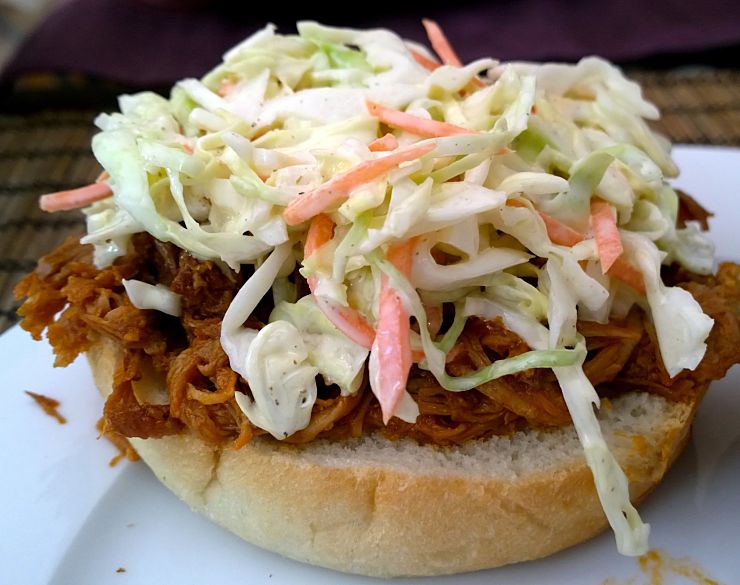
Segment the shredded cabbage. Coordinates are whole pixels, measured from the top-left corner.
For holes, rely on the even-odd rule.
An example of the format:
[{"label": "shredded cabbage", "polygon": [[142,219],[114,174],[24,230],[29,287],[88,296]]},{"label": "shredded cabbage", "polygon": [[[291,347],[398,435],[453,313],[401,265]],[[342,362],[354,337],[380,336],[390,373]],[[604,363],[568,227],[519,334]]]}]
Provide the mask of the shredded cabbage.
[{"label": "shredded cabbage", "polygon": [[[651,132],[645,121],[659,113],[615,66],[593,56],[574,64],[503,63],[484,58],[460,67],[443,65],[430,72],[417,62],[410,48],[426,55],[427,50],[382,29],[364,31],[300,22],[297,35],[282,35],[270,24],[225,54],[222,63],[201,79],[185,79],[175,86],[169,99],[147,92],[120,98],[120,113],[99,115],[92,150],[107,172],[113,196],[87,208],[88,233],[83,242],[93,244],[95,264],[105,266],[126,252],[131,234],[145,231],[198,257],[223,262],[233,269],[255,268],[224,316],[220,340],[233,369],[248,381],[252,396],[237,394],[237,403],[253,424],[282,439],[308,425],[317,393],[316,376],[350,394],[358,389],[367,361],[371,379],[382,365],[346,335],[348,326],[377,326],[381,275],[385,275],[419,328],[411,334],[411,346],[444,389],[463,392],[501,376],[533,368],[552,368],[560,384],[620,550],[629,555],[644,551],[648,530],[629,503],[626,480],[602,438],[593,409],[599,399],[581,367],[587,353],[576,322],[624,317],[640,295],[601,270],[590,222],[592,196],[613,204],[625,251],[620,259],[641,273],[662,359],[670,376],[699,365],[712,322],[686,290],[664,286],[659,276],[662,263],[677,262],[694,272],[709,273],[713,267],[713,246],[694,224],[677,229],[678,197],[665,179],[676,174],[666,142]],[[335,227],[308,259],[301,254],[310,222],[288,226],[282,217],[286,208],[341,174],[388,154],[375,152],[374,141],[388,131],[400,149],[429,144],[434,148],[419,160],[407,162],[379,176],[359,178],[320,209]],[[501,318],[532,350],[459,378],[446,374],[445,361],[470,317]],[[416,127],[440,129],[439,122],[463,128],[467,133],[427,137],[402,124],[381,123],[368,110],[368,100],[416,117]],[[176,294],[135,281],[123,282],[134,305],[178,314]],[[386,257],[389,245],[411,240],[415,247],[408,279]],[[275,306],[268,324],[258,331],[243,326],[260,300],[270,292]],[[429,332],[425,302],[455,313],[437,338]],[[395,415],[412,423],[420,411],[407,391]],[[578,231],[582,242],[563,246],[553,229]],[[294,279],[296,269],[313,284],[311,295]]]},{"label": "shredded cabbage", "polygon": [[177,317],[181,316],[181,296],[173,292],[167,287],[161,284],[153,285],[134,279],[122,279],[122,283],[131,302],[136,308],[157,310],[166,314]]},{"label": "shredded cabbage", "polygon": [[539,350],[531,351],[517,356],[499,360],[468,375],[456,377],[448,375],[445,370],[445,354],[438,344],[434,343],[426,326],[427,316],[418,294],[410,282],[389,262],[375,255],[370,258],[370,262],[388,276],[409,313],[420,325],[421,341],[426,360],[420,366],[432,372],[441,386],[450,391],[466,391],[500,377],[533,368],[549,368],[570,365],[585,356],[582,348],[574,349]]},{"label": "shredded cabbage", "polygon": [[653,242],[640,234],[625,233],[621,234],[627,250],[643,274],[651,314],[655,327],[662,360],[668,374],[673,377],[684,369],[695,369],[705,354],[707,337],[712,328],[714,321],[703,312],[700,305],[688,291],[679,287],[669,287],[664,285],[660,276],[660,268],[663,255]]},{"label": "shredded cabbage", "polygon": [[[584,451],[587,463],[592,471],[597,491],[603,508],[616,537],[618,549],[622,554],[638,555],[646,553],[649,526],[644,524],[630,501],[627,478],[605,443],[593,407],[600,405],[599,397],[581,368],[586,354],[582,350],[578,363],[565,367],[553,368]],[[591,310],[595,309],[597,304],[589,290],[599,289],[600,285],[585,275],[582,286],[573,286],[573,279],[568,280],[567,273],[582,272],[577,264],[566,269],[566,263],[561,264],[557,258],[551,257],[547,262],[546,271],[549,278],[550,298],[548,313],[549,336],[547,347],[554,349],[570,345],[580,346],[585,349],[585,341],[576,330],[577,304],[591,299]],[[606,302],[606,297],[601,295],[602,302]]]},{"label": "shredded cabbage", "polygon": [[277,321],[267,325],[258,332],[251,341],[243,364],[254,400],[239,392],[236,396],[237,404],[253,424],[268,431],[277,439],[283,439],[308,425],[317,395],[316,376],[319,370],[310,364],[306,345],[296,327],[286,321]]},{"label": "shredded cabbage", "polygon": [[625,555],[636,556],[647,553],[650,527],[641,520],[639,514],[630,501],[627,478],[605,442],[593,407],[599,404],[598,395],[583,371],[580,363],[569,367],[558,367],[553,369],[560,385],[580,441],[583,446],[586,461],[592,472],[598,495],[607,518],[614,532],[619,552]]},{"label": "shredded cabbage", "polygon": [[283,302],[276,305],[270,316],[270,322],[290,322],[296,329],[296,335],[301,337],[306,347],[308,362],[313,365],[322,376],[327,384],[338,384],[342,395],[354,394],[360,386],[368,354],[368,350],[349,339],[338,330],[318,308],[313,298],[307,296],[294,303]]}]

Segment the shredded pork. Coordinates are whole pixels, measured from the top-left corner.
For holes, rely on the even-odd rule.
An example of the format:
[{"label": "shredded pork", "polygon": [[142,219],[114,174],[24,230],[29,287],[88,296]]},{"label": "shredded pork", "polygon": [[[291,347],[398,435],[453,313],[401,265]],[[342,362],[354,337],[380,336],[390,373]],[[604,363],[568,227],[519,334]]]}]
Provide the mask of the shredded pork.
[{"label": "shredded pork", "polygon": [[[92,266],[92,249],[72,238],[40,261],[37,269],[16,285],[16,297],[26,299],[19,310],[23,327],[39,340],[44,330],[56,354],[55,365],[66,366],[104,334],[120,343],[122,350],[104,412],[104,431],[127,437],[160,437],[190,430],[210,443],[242,445],[265,431],[252,426],[233,400],[236,392],[249,393],[248,383],[232,371],[219,341],[221,318],[246,277],[210,261],[200,261],[172,245],[160,243],[144,233],[133,237],[131,252],[101,271]],[[407,387],[422,413],[414,425],[393,417],[386,427],[382,422],[381,410],[367,383],[354,396],[340,396],[336,387],[321,385],[309,426],[288,438],[288,442],[303,443],[319,438],[340,439],[378,430],[391,439],[411,437],[421,442],[446,445],[513,431],[527,426],[552,427],[570,424],[570,417],[553,373],[545,369],[533,369],[489,382],[472,391],[456,393],[445,391],[429,373],[413,368]],[[646,315],[636,308],[626,318],[604,324],[579,322],[579,331],[586,337],[589,354],[583,370],[603,396],[631,390],[655,392],[673,400],[688,400],[702,392],[709,381],[721,378],[732,364],[740,362],[740,265],[722,264],[716,276],[701,277],[679,270],[667,270],[666,281],[689,289],[716,323],[709,337],[707,355],[695,371],[685,371],[671,380],[662,366],[653,329]],[[448,356],[448,372],[459,376],[530,348],[500,322],[472,318]],[[165,284],[183,297],[183,315],[178,319],[155,311],[136,309],[128,299],[120,281],[125,278]],[[136,382],[154,374],[167,386],[168,399],[165,404],[148,402],[137,396]],[[260,329],[272,308],[265,302],[255,310],[247,325]],[[306,286],[296,273],[298,288]]]},{"label": "shredded pork", "polygon": [[26,394],[32,398],[45,414],[55,419],[60,424],[66,424],[67,420],[58,410],[60,403],[59,401],[45,395],[29,391],[25,391]]}]

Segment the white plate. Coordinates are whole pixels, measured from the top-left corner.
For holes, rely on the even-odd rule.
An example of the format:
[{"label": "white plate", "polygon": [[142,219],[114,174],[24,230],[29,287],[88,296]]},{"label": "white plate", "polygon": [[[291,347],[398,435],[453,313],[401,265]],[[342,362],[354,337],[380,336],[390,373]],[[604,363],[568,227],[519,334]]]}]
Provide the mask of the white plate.
[{"label": "white plate", "polygon": [[[97,441],[94,426],[103,408],[83,359],[67,369],[51,369],[52,355],[46,344],[34,342],[17,327],[1,337],[3,407],[0,411],[0,443],[2,450],[0,489],[0,584],[74,584],[78,585],[191,583],[290,584],[370,583],[376,580],[350,576],[293,562],[249,545],[194,514],[157,482],[145,465],[123,463],[111,470],[106,463],[116,452],[106,441]],[[726,379],[713,385],[697,417],[693,438],[663,483],[640,510],[652,527],[651,545],[673,556],[686,556],[721,583],[738,583],[740,575],[740,369],[736,366]],[[495,570],[437,579],[401,580],[397,583],[456,584],[526,583],[639,585],[649,581],[633,559],[618,556],[610,532],[591,541],[543,560]],[[711,225],[721,258],[740,260],[734,233],[740,213],[740,149],[678,147],[674,156],[684,172],[677,183],[717,213]],[[28,389],[58,398],[70,423],[63,426],[43,414],[22,391]],[[687,581],[666,579],[665,585]]]}]

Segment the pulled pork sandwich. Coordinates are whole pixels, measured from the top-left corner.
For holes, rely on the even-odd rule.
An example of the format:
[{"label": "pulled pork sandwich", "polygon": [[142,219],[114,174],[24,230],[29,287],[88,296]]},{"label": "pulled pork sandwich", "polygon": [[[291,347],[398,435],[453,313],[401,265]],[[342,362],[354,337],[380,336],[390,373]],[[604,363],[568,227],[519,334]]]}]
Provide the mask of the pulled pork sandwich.
[{"label": "pulled pork sandwich", "polygon": [[479,569],[543,556],[582,541],[611,524],[619,551],[632,556],[646,551],[649,530],[633,507],[657,484],[685,442],[694,411],[709,382],[740,360],[740,267],[726,263],[713,275],[713,248],[703,234],[708,213],[665,181],[677,173],[666,143],[645,125],[659,113],[614,66],[594,57],[572,65],[502,64],[487,58],[462,66],[436,24],[426,22],[437,56],[384,30],[356,31],[302,22],[296,35],[278,35],[270,25],[227,53],[223,63],[203,78],[179,81],[168,99],[149,93],[120,97],[120,113],[99,115],[92,149],[106,171],[94,185],[42,198],[45,210],[85,207],[88,234],[53,251],[17,287],[23,325],[37,340],[45,329],[61,367],[85,352],[104,396],[105,430],[127,437],[156,475],[189,505],[251,542],[293,558],[346,571],[375,575],[440,574]]}]

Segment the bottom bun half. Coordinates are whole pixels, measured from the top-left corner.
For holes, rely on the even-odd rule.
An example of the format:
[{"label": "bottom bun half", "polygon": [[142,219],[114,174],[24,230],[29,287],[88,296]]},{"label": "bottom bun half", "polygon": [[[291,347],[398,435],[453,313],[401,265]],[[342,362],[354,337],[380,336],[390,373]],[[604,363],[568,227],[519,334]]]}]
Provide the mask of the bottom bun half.
[{"label": "bottom bun half", "polygon": [[[392,442],[376,435],[340,442],[316,441],[300,448],[258,438],[240,450],[216,447],[188,434],[148,440],[131,439],[135,449],[162,482],[192,508],[251,543],[293,559],[348,572],[375,576],[438,575],[477,570],[546,556],[594,536],[608,526],[573,427],[547,431],[532,430],[449,448],[424,447],[410,441]],[[675,403],[647,393],[630,393],[613,400],[599,415],[606,439],[629,478],[632,500],[638,503],[657,485],[686,442],[696,404]],[[120,351],[115,343],[103,338],[87,352],[97,386],[107,396]]]}]

